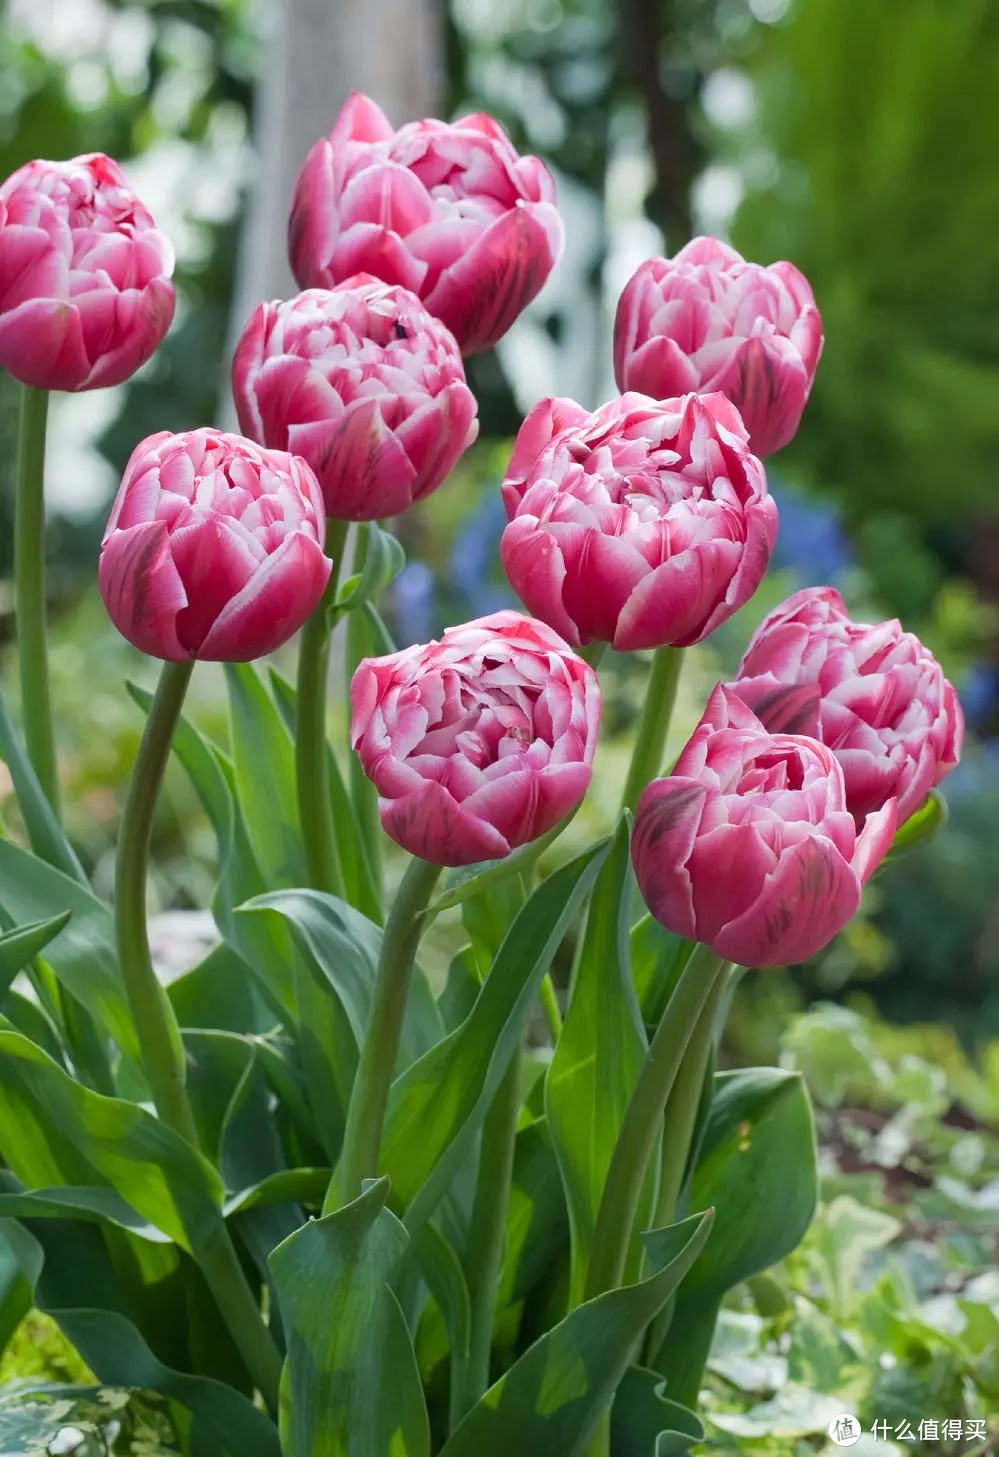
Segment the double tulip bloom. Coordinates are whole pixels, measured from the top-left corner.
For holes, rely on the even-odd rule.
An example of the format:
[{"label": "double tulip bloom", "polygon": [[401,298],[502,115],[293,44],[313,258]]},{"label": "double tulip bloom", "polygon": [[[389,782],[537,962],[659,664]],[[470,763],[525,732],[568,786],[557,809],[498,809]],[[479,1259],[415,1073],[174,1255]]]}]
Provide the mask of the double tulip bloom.
[{"label": "double tulip bloom", "polygon": [[821,320],[808,281],[791,263],[781,262],[765,267],[745,261],[736,250],[711,237],[694,239],[672,259],[656,258],[641,265],[622,293],[616,316],[614,342],[615,373],[619,389],[662,398],[690,392],[723,392],[741,413],[755,454],[764,458],[788,443],[797,430],[812,385],[823,343]]},{"label": "double tulip bloom", "polygon": [[520,430],[502,492],[509,520],[501,541],[502,562],[509,580],[527,608],[576,646],[600,640],[621,651],[698,643],[750,598],[764,575],[776,537],[777,513],[761,462],[751,453],[741,419],[721,394],[657,401],[631,392],[590,414],[570,400],[544,400],[529,414]]},{"label": "double tulip bloom", "polygon": [[807,734],[833,750],[845,776],[847,803],[859,826],[890,799],[897,799],[899,824],[916,812],[928,793],[958,763],[965,725],[958,697],[935,659],[914,634],[903,631],[897,619],[873,625],[852,622],[839,593],[827,586],[799,591],[767,617],[754,634],[731,688],[773,732]]},{"label": "double tulip bloom", "polygon": [[578,804],[589,785],[600,717],[600,693],[596,673],[550,629],[515,612],[505,611],[445,631],[441,640],[361,663],[351,683],[352,720],[351,741],[365,772],[378,789],[382,825],[390,837],[413,854],[440,865],[457,866],[507,855],[514,848],[547,832]]},{"label": "double tulip bloom", "polygon": [[174,311],[173,250],[127,183],[117,163],[102,154],[91,154],[66,162],[32,161],[21,168],[0,186],[0,364],[24,384],[46,390],[79,391],[121,384],[152,356],[168,329]]},{"label": "double tulip bloom", "polygon": [[467,386],[460,352],[452,334],[408,290],[362,275],[332,290],[312,289],[289,301],[260,304],[238,343],[233,364],[233,391],[242,430],[267,447],[291,451],[307,460],[320,480],[327,516],[356,521],[382,519],[401,513],[439,487],[478,432],[476,400]]},{"label": "double tulip bloom", "polygon": [[325,521],[319,484],[305,462],[285,453],[263,449],[237,436],[203,429],[177,436],[164,431],[141,442],[128,463],[104,537],[99,568],[99,585],[108,611],[120,633],[142,651],[163,660],[248,661],[275,650],[303,625],[322,597],[332,566],[323,553]]},{"label": "double tulip bloom", "polygon": [[288,233],[290,265],[300,288],[329,287],[363,271],[412,291],[452,331],[465,355],[480,352],[494,345],[541,288],[562,251],[563,227],[554,205],[554,180],[536,157],[520,157],[501,127],[485,114],[469,115],[450,125],[433,119],[410,123],[396,131],[372,100],[355,92],[345,104],[329,137],[319,140],[306,159],[296,185]]},{"label": "double tulip bloom", "polygon": [[862,887],[889,848],[896,825],[896,802],[891,798],[858,829],[848,806],[843,770],[831,749],[811,738],[768,732],[750,709],[725,686],[717,686],[704,715],[669,777],[652,781],[637,806],[632,848],[633,864],[643,898],[656,918],[675,933],[707,944],[718,956],[745,966],[762,967],[800,962],[817,953],[848,921],[858,908]]}]

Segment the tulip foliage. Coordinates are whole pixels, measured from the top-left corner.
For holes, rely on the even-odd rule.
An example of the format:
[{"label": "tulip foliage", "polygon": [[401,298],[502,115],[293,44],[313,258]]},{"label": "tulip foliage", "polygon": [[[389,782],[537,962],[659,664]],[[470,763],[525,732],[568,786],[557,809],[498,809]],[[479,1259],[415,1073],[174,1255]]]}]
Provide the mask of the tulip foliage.
[{"label": "tulip foliage", "polygon": [[[300,296],[259,305],[237,347],[232,379],[243,437],[203,428],[137,443],[102,542],[98,583],[118,631],[163,666],[155,695],[129,687],[145,725],[120,828],[112,907],[95,893],[61,827],[53,753],[40,554],[45,391],[111,384],[145,360],[171,304],[166,247],[108,159],[32,164],[0,189],[0,351],[26,389],[18,486],[17,602],[24,737],[0,701],[0,751],[14,785],[25,838],[0,837],[0,1330],[7,1339],[32,1303],[51,1313],[101,1384],[157,1392],[171,1405],[179,1446],[194,1457],[655,1457],[696,1446],[698,1389],[722,1299],[796,1247],[817,1198],[812,1113],[799,1075],[772,1069],[715,1071],[718,1043],[739,969],[809,958],[845,926],[878,864],[943,822],[937,786],[961,752],[961,707],[930,652],[896,624],[857,625],[831,588],[800,593],[761,625],[734,683],[717,687],[677,764],[664,775],[664,745],[683,655],[751,597],[765,573],[778,524],[761,457],[793,434],[818,361],[822,328],[806,282],[787,263],[760,270],[710,239],[641,269],[623,297],[615,353],[623,396],[591,414],[571,400],[543,400],[523,423],[504,483],[503,565],[526,608],[448,627],[439,641],[396,649],[378,605],[404,559],[384,521],[439,489],[477,430],[461,356],[493,344],[542,285],[562,245],[551,177],[484,116],[392,129],[370,101],[355,96],[303,167],[288,235]],[[217,837],[216,948],[164,990],[150,959],[145,900],[152,815],[171,753],[189,777]],[[601,770],[599,663],[606,646],[653,653],[620,815],[610,834],[569,859],[558,840]],[[184,694],[199,659],[224,662],[232,733],[224,750],[184,715]],[[329,737],[330,637],[341,629],[350,673],[349,734]],[[460,929],[446,979],[427,976],[423,938],[442,916]],[[296,681],[255,662],[299,632]]]}]

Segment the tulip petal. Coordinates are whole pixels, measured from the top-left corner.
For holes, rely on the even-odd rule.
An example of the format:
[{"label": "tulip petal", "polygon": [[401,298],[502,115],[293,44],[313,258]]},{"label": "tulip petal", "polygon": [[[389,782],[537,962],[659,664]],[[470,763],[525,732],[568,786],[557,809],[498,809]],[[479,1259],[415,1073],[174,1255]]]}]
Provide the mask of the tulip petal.
[{"label": "tulip petal", "polygon": [[741,678],[727,685],[755,714],[769,731],[775,733],[800,734],[821,739],[820,714],[821,695],[817,684],[781,682],[771,674],[764,674],[757,677]]},{"label": "tulip petal", "polygon": [[729,922],[710,943],[718,955],[745,967],[762,967],[797,964],[817,954],[846,925],[858,908],[861,888],[858,873],[843,857],[830,840],[816,834],[785,851],[754,904],[740,916]]},{"label": "tulip petal", "polygon": [[890,849],[900,819],[896,802],[890,799],[882,808],[868,816],[857,838],[853,864],[862,885],[866,884]]},{"label": "tulip petal", "polygon": [[379,799],[379,809],[383,828],[390,838],[412,854],[436,864],[452,867],[475,863],[481,860],[506,857],[512,847],[499,831],[458,804],[442,785],[427,779],[418,791],[395,800]]},{"label": "tulip petal", "polygon": [[428,308],[452,330],[466,356],[492,348],[542,287],[560,253],[564,237],[560,216],[550,204],[519,204],[499,217],[452,267],[444,271],[425,301]]},{"label": "tulip petal", "polygon": [[694,844],[708,795],[705,785],[673,776],[655,780],[644,790],[637,807],[632,842],[632,862],[643,899],[655,918],[674,933],[690,938],[696,937],[696,922],[693,904],[693,891],[686,864]]},{"label": "tulip petal", "polygon": [[565,568],[558,544],[550,533],[539,528],[533,517],[519,517],[509,523],[502,534],[500,548],[502,564],[511,586],[532,613],[555,630],[573,647],[581,646],[581,638],[576,625],[566,612],[560,591],[565,578]]},{"label": "tulip petal", "polygon": [[196,654],[202,660],[231,662],[250,661],[274,651],[302,626],[318,604],[328,581],[332,565],[317,542],[301,532],[293,532],[261,564],[239,593],[228,602],[216,618]]},{"label": "tulip petal", "polygon": [[166,524],[160,521],[151,521],[115,531],[105,542],[99,562],[99,586],[110,617],[123,636],[148,655],[169,661],[188,661],[191,655],[181,644],[176,631],[177,615],[187,607],[187,595],[171,554]]},{"label": "tulip petal", "polygon": [[715,611],[739,564],[743,550],[742,544],[728,539],[699,544],[672,557],[661,566],[649,573],[638,583],[620,614],[613,642],[616,651],[626,652],[663,645],[690,646],[704,635],[705,625]]},{"label": "tulip petal", "polygon": [[79,318],[73,305],[49,299],[41,299],[21,304],[14,312],[0,314],[0,364],[21,383],[40,389],[73,391],[86,379],[90,371],[90,364],[85,352]]}]

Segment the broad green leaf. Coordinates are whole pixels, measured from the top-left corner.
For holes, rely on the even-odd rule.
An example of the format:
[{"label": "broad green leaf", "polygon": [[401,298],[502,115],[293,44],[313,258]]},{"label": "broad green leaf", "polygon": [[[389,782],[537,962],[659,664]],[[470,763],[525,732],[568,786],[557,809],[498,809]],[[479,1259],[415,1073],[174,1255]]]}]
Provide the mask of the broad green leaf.
[{"label": "broad green leaf", "polygon": [[926,844],[945,828],[949,817],[947,802],[939,789],[933,788],[919,808],[897,830],[881,868],[890,864],[902,856]]},{"label": "broad green leaf", "polygon": [[421,1276],[441,1312],[447,1332],[453,1360],[467,1358],[470,1338],[471,1311],[469,1291],[461,1262],[449,1241],[432,1224],[426,1223],[413,1242],[413,1251]]},{"label": "broad green leaf", "polygon": [[434,1209],[470,1145],[505,1072],[544,975],[607,854],[610,842],[602,841],[552,874],[532,895],[511,926],[472,1009],[465,1021],[396,1079],[391,1090],[379,1165],[392,1179],[393,1200],[406,1212],[406,1225],[413,1233]]},{"label": "broad green leaf", "polygon": [[371,629],[374,648],[373,656],[383,656],[393,654],[398,650],[395,642],[379,612],[372,602],[366,602],[361,605],[360,611],[366,619]]},{"label": "broad green leaf", "polygon": [[275,1026],[275,1015],[261,997],[253,971],[230,946],[224,943],[212,949],[198,965],[169,983],[167,993],[179,1025],[184,1029],[218,1029],[241,1034],[264,1034]]},{"label": "broad green leaf", "polygon": [[213,1168],[179,1136],[138,1105],[100,1095],[78,1084],[39,1048],[13,1031],[0,1029],[0,1151],[16,1177],[29,1189],[61,1184],[110,1186],[144,1218],[186,1250],[211,1238],[221,1222],[222,1186]]},{"label": "broad green leaf", "polygon": [[768,1066],[718,1074],[699,1160],[692,1179],[690,1198],[696,1207],[714,1206],[716,1223],[710,1243],[685,1284],[682,1296],[720,1297],[737,1284],[777,1263],[796,1248],[811,1222],[817,1199],[817,1172],[814,1122],[806,1089],[801,1075]]},{"label": "broad green leaf", "polygon": [[442,1449],[441,1457],[550,1457],[581,1457],[602,1414],[608,1410],[646,1325],[657,1315],[702,1249],[712,1222],[709,1211],[646,1238],[656,1272],[649,1279],[604,1294],[580,1306],[538,1340],[477,1403]]},{"label": "broad green leaf", "polygon": [[498,1311],[523,1299],[542,1281],[556,1263],[567,1243],[569,1228],[561,1177],[544,1121],[538,1120],[519,1130],[516,1140],[512,1181],[507,1211],[503,1270],[497,1300]]},{"label": "broad green leaf", "polygon": [[361,570],[344,580],[340,585],[336,594],[335,609],[337,616],[375,600],[395,579],[404,568],[406,560],[404,549],[396,538],[373,521],[366,524],[367,545]]},{"label": "broad green leaf", "polygon": [[300,1167],[284,1170],[267,1176],[259,1182],[239,1191],[226,1201],[223,1212],[227,1216],[251,1209],[293,1201],[317,1206],[321,1205],[327,1190],[332,1172],[331,1167]]},{"label": "broad green leaf", "polygon": [[657,1372],[634,1366],[627,1370],[619,1386],[612,1411],[611,1430],[611,1457],[685,1457],[691,1448],[704,1440],[704,1428],[694,1412],[667,1397],[663,1377]]},{"label": "broad green leaf", "polygon": [[72,914],[71,909],[45,920],[23,925],[0,935],[0,994],[6,992],[14,978],[40,951],[64,929]]},{"label": "broad green leaf", "polygon": [[577,1305],[583,1296],[594,1227],[607,1174],[630,1098],[647,1052],[647,1040],[629,969],[627,914],[631,877],[629,816],[623,817],[591,894],[583,939],[578,953],[565,1022],[545,1082],[545,1108],[548,1130],[564,1183],[571,1233],[570,1304]]},{"label": "broad green leaf", "polygon": [[157,1243],[169,1242],[169,1236],[143,1218],[112,1188],[104,1186],[56,1186],[51,1188],[23,1189],[12,1187],[16,1182],[9,1173],[3,1172],[0,1188],[0,1218],[27,1219],[82,1219],[99,1223],[109,1222],[141,1238]]},{"label": "broad green leaf", "polygon": [[46,960],[70,993],[77,998],[129,1057],[139,1060],[139,1046],[118,969],[113,918],[110,911],[86,887],[7,840],[0,838],[0,905],[15,925],[48,921],[69,911],[71,917],[46,948]]},{"label": "broad green leaf", "polygon": [[697,1166],[691,1179],[690,1198],[698,1207],[705,1203],[714,1207],[716,1223],[711,1240],[682,1287],[664,1341],[652,1364],[668,1378],[670,1395],[685,1404],[695,1403],[721,1300],[732,1287],[778,1262],[796,1248],[811,1222],[817,1199],[817,1175],[815,1135],[810,1103],[800,1074],[767,1067],[719,1074]]},{"label": "broad green leaf", "polygon": [[52,1020],[36,1000],[9,990],[0,1004],[0,1011],[17,1030],[48,1053],[55,1061],[62,1064],[64,1056],[59,1034]]},{"label": "broad green leaf", "polygon": [[26,1277],[13,1246],[0,1232],[0,1352],[5,1351],[14,1333],[34,1303],[33,1282]]},{"label": "broad green leaf", "polygon": [[187,1076],[187,1090],[198,1134],[199,1146],[206,1151],[213,1162],[218,1164],[223,1129],[229,1108],[241,1080],[255,1057],[255,1050],[249,1039],[226,1031],[210,1029],[187,1029],[183,1035]]},{"label": "broad green leaf", "polygon": [[[369,850],[354,813],[350,794],[345,783],[332,744],[327,744],[327,750],[330,796],[334,830],[345,885],[346,899],[371,920],[381,922],[380,898],[370,860]],[[295,688],[272,667],[270,673],[271,688],[276,702],[290,733],[295,734],[297,697]]]},{"label": "broad green leaf", "polygon": [[4,698],[0,692],[0,757],[7,765],[31,848],[39,858],[82,886],[88,887],[87,878],[74,851],[65,836],[38,780],[23,743],[15,728]]},{"label": "broad green leaf", "polygon": [[186,1431],[185,1449],[194,1457],[281,1457],[277,1428],[239,1392],[221,1382],[172,1370],[154,1355],[136,1327],[123,1315],[109,1308],[86,1308],[74,1303],[63,1305],[40,1244],[28,1231],[13,1220],[0,1222],[0,1234],[15,1256],[25,1278],[34,1292],[33,1304],[51,1314],[103,1385],[158,1392],[186,1410],[173,1413],[178,1431]]},{"label": "broad green leaf", "polygon": [[404,1227],[384,1208],[389,1182],[383,1180],[372,1183],[358,1199],[329,1216],[307,1224],[271,1254],[271,1265],[288,1339],[288,1356],[282,1383],[281,1428],[283,1457],[411,1457],[430,1457],[429,1426],[413,1347],[399,1305],[388,1283],[407,1249]]},{"label": "broad green leaf", "polygon": [[511,854],[501,859],[480,862],[449,871],[442,892],[430,903],[426,914],[431,915],[456,906],[476,895],[483,889],[497,885],[513,876],[531,869],[545,852],[566,829],[577,812],[578,806],[548,833],[514,850]]},{"label": "broad green leaf", "polygon": [[226,677],[229,695],[237,799],[245,821],[255,859],[268,887],[303,885],[307,882],[299,825],[293,740],[276,705],[252,664],[226,664]]}]

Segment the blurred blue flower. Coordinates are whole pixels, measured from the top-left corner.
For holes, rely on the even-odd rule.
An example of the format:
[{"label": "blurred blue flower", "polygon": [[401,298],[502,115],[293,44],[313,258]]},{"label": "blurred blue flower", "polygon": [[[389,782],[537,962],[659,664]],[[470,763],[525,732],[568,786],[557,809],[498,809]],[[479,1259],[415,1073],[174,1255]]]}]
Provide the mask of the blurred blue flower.
[{"label": "blurred blue flower", "polygon": [[414,560],[407,563],[395,581],[392,595],[397,640],[401,646],[427,642],[433,637],[436,611],[436,595],[434,574],[426,564]]},{"label": "blurred blue flower", "polygon": [[490,491],[479,506],[466,521],[454,540],[449,565],[451,586],[456,595],[466,603],[472,618],[484,615],[515,605],[515,595],[499,574],[499,541],[507,519],[505,509],[498,493]]},{"label": "blurred blue flower", "polygon": [[771,488],[779,509],[779,528],[773,563],[776,568],[787,568],[802,572],[810,582],[828,582],[853,566],[853,556],[847,535],[836,507],[829,502],[810,499],[778,485],[771,479]]},{"label": "blurred blue flower", "polygon": [[958,686],[959,696],[968,724],[974,727],[984,726],[995,711],[999,697],[999,675],[994,663],[978,660],[966,671]]}]

